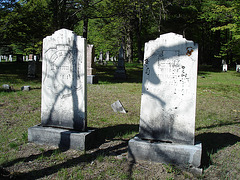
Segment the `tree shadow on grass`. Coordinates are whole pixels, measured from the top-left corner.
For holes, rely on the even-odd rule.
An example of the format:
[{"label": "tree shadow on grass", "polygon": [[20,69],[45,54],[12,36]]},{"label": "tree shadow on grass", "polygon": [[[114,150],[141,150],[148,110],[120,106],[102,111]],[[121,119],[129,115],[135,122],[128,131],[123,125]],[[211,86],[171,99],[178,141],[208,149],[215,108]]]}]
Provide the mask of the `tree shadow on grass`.
[{"label": "tree shadow on grass", "polygon": [[229,133],[202,133],[204,134],[200,134],[195,137],[197,143],[198,141],[202,142],[202,152],[201,167],[205,169],[209,167],[212,163],[211,158],[210,156],[215,153],[219,150],[223,149],[225,147],[233,145],[240,141],[240,137],[237,136]]},{"label": "tree shadow on grass", "polygon": [[96,150],[88,152],[75,158],[70,159],[64,162],[40,169],[27,172],[15,173],[9,172],[4,169],[5,167],[9,167],[20,162],[24,162],[29,163],[27,162],[33,161],[41,157],[49,157],[57,151],[60,153],[66,151],[66,149],[59,149],[51,150],[41,153],[27,157],[16,159],[10,162],[8,162],[2,165],[3,168],[0,169],[0,179],[37,179],[51,175],[58,172],[61,168],[70,168],[79,165],[85,165],[86,163],[90,163],[100,155],[109,156],[115,155],[114,156],[122,154],[127,152],[128,148],[128,139],[117,138],[121,136],[133,132],[138,132],[138,125],[126,124],[128,125],[119,125],[102,128],[98,130],[99,135],[102,135],[96,137],[96,141],[103,139],[112,141],[121,140],[119,143],[108,146],[104,148],[97,148]]}]

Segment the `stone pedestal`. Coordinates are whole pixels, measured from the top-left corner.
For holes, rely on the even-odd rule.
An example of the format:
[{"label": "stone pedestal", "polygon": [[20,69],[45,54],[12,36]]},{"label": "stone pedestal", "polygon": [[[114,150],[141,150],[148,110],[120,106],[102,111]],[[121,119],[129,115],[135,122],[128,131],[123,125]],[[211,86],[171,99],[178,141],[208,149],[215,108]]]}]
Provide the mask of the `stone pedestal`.
[{"label": "stone pedestal", "polygon": [[98,76],[96,75],[87,75],[87,84],[98,84]]},{"label": "stone pedestal", "polygon": [[28,140],[37,144],[46,145],[56,146],[57,147],[66,149],[87,150],[93,148],[97,144],[96,141],[96,130],[92,129],[93,130],[87,130],[86,132],[82,132],[71,130],[61,129],[63,128],[44,127],[40,125],[36,125],[28,129]]},{"label": "stone pedestal", "polygon": [[174,164],[181,167],[186,168],[190,168],[192,167],[197,168],[199,167],[201,163],[202,145],[201,143],[193,145],[188,145],[172,143],[156,142],[152,141],[143,140],[136,136],[136,137],[130,140],[128,144],[128,159],[131,161],[137,161],[142,160],[146,161],[159,162],[169,164]]}]

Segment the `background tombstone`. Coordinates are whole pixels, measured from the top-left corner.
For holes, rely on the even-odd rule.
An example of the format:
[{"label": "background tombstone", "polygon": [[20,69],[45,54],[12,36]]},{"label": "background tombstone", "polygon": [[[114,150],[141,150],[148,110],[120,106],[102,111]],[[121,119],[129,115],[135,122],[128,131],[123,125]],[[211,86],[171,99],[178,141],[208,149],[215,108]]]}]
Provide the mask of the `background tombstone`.
[{"label": "background tombstone", "polygon": [[198,46],[192,41],[188,41],[180,35],[173,33],[168,33],[161,36],[155,40],[145,44],[143,78],[140,120],[139,135],[129,141],[128,155],[130,160],[147,160],[165,163],[170,163],[188,167],[192,166],[196,168],[200,167],[201,155],[201,144],[195,144],[195,121],[196,99],[197,69]]},{"label": "background tombstone", "polygon": [[86,113],[87,109],[86,72],[86,39],[76,35],[71,31],[66,29],[62,29],[55,32],[54,34],[43,39],[43,51],[42,74],[42,87],[41,110],[41,124],[28,129],[28,137],[29,141],[41,144],[48,144],[70,149],[68,148],[83,150],[88,149],[95,145],[93,136],[95,131],[87,129],[87,115]]},{"label": "background tombstone", "polygon": [[33,58],[33,54],[31,54],[29,55],[28,68],[28,78],[35,78],[36,76],[36,62]]},{"label": "background tombstone", "polygon": [[90,84],[94,84],[98,83],[98,79],[96,75],[96,71],[95,67],[94,58],[93,60],[95,53],[94,46],[92,45],[87,45],[87,83]]},{"label": "background tombstone", "polygon": [[222,71],[224,72],[227,72],[228,69],[227,64],[224,64],[222,65],[223,67]]},{"label": "background tombstone", "polygon": [[110,59],[110,55],[108,50],[106,53],[106,61],[109,61]]},{"label": "background tombstone", "polygon": [[12,62],[13,60],[12,55],[9,55],[9,61]]},{"label": "background tombstone", "polygon": [[236,64],[236,72],[240,72],[240,65],[238,64]]},{"label": "background tombstone", "polygon": [[103,53],[101,49],[99,57],[99,61],[98,64],[103,65]]},{"label": "background tombstone", "polygon": [[119,51],[119,55],[117,69],[115,72],[114,77],[117,79],[125,79],[127,78],[126,73],[125,66],[124,55],[124,51],[122,45]]}]

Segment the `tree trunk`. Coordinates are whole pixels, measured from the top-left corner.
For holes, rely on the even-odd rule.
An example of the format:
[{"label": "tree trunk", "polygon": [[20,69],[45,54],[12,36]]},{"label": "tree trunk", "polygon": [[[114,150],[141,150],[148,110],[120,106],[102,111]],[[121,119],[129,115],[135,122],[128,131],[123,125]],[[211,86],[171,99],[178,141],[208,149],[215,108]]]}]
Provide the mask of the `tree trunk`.
[{"label": "tree trunk", "polygon": [[89,0],[84,0],[83,7],[83,37],[87,39],[88,27],[88,13],[87,15],[89,4]]},{"label": "tree trunk", "polygon": [[88,19],[85,15],[83,22],[83,38],[86,38],[87,40],[88,26]]},{"label": "tree trunk", "polygon": [[142,53],[143,55],[142,48],[141,33],[141,25],[142,27],[141,17],[139,17],[137,21],[137,25],[136,29],[137,33],[136,31],[137,35],[137,42],[138,56],[138,62],[141,63],[143,62],[143,57]]},{"label": "tree trunk", "polygon": [[133,38],[132,27],[130,24],[128,27],[127,37],[126,48],[126,54],[128,62],[131,63],[133,62]]}]

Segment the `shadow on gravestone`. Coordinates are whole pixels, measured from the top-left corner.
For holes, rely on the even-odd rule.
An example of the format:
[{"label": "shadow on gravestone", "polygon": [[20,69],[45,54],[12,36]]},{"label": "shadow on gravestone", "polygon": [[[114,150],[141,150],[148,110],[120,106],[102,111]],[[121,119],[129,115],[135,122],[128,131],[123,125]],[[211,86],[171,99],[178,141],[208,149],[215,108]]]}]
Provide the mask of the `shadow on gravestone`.
[{"label": "shadow on gravestone", "polygon": [[41,124],[28,129],[29,135],[29,141],[35,142],[39,144],[47,144],[56,146],[67,149],[74,149],[85,150],[90,148],[94,145],[95,129],[87,129],[86,104],[87,95],[86,86],[87,75],[86,70],[86,39],[76,35],[72,31],[65,29],[57,30],[52,36],[44,37],[43,44],[42,82],[42,91],[41,114]]},{"label": "shadow on gravestone", "polygon": [[201,157],[201,144],[194,143],[196,98],[197,62],[198,46],[193,42],[187,40],[180,35],[173,33],[169,33],[159,36],[161,37],[145,44],[142,93],[139,134],[133,139],[129,141],[129,160],[137,161],[138,160],[147,160],[178,165],[179,166],[191,166],[195,169],[197,173],[201,173],[201,169],[199,169]]}]

